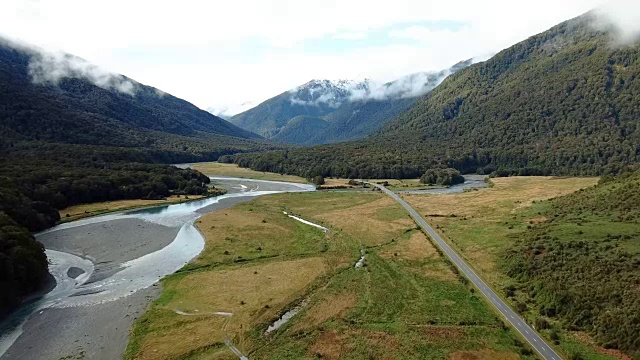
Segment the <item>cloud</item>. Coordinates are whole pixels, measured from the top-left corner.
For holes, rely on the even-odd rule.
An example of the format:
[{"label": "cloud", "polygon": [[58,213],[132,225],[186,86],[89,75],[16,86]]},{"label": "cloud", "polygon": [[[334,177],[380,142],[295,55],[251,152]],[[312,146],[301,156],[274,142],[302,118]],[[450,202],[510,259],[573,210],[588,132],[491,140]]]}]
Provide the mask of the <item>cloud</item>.
[{"label": "cloud", "polygon": [[346,101],[364,101],[375,100],[379,101],[386,100],[419,97],[431,91],[450,75],[470,65],[486,60],[488,56],[479,57],[460,62],[450,68],[437,72],[423,72],[407,75],[390,82],[381,82],[369,79],[361,81],[343,80],[336,81],[322,80],[313,80],[301,86],[289,90],[291,104],[310,106],[326,105],[335,109]]},{"label": "cloud", "polygon": [[[457,60],[500,50],[568,19],[587,12],[604,0],[549,0],[527,1],[493,0],[458,0],[453,7],[445,0],[396,0],[391,3],[384,0],[327,0],[319,2],[280,0],[244,0],[228,1],[184,0],[179,3],[169,0],[97,0],[93,1],[79,0],[1,0],[0,5],[0,21],[3,34],[51,49],[62,49],[98,65],[160,88],[204,108],[251,100],[257,103],[313,78],[371,78],[383,83],[407,74],[443,68]],[[414,27],[412,36],[377,36],[389,28],[398,29],[442,22],[469,24],[458,29],[429,27],[429,32]],[[324,45],[326,38],[342,44],[339,53]],[[323,48],[312,44],[322,39]]]},{"label": "cloud", "polygon": [[100,68],[84,60],[74,56],[60,52],[50,52],[34,50],[31,57],[28,67],[31,78],[34,83],[41,84],[48,83],[56,85],[62,80],[68,78],[79,78],[87,80],[95,85],[104,89],[113,90],[130,95],[135,95],[137,84],[121,75],[111,73]]},{"label": "cloud", "polygon": [[219,117],[226,119],[255,107],[256,104],[250,101],[246,102],[239,104],[235,104],[222,106],[217,108],[213,107],[207,108],[207,111]]},{"label": "cloud", "polygon": [[367,32],[361,31],[363,32],[341,32],[337,33],[332,36],[334,39],[347,40],[359,40],[366,39],[368,35]]},{"label": "cloud", "polygon": [[607,3],[599,7],[595,10],[596,18],[595,26],[602,30],[611,30],[615,41],[622,44],[628,44],[640,39],[640,2],[636,1],[620,0],[615,0]]}]

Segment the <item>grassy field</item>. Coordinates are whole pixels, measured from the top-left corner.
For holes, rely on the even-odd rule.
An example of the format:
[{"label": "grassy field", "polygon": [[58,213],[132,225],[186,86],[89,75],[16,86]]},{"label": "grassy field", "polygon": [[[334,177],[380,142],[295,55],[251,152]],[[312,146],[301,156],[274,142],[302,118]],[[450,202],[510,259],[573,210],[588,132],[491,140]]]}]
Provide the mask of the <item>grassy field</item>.
[{"label": "grassy field", "polygon": [[194,169],[199,171],[208,176],[222,176],[242,178],[248,178],[262,180],[283,181],[301,183],[308,183],[308,181],[301,177],[290,175],[283,175],[275,173],[255,171],[247,168],[241,168],[235,164],[229,164],[213,162],[206,162],[202,163],[196,163],[191,166]]},{"label": "grassy field", "polygon": [[[593,186],[598,182],[595,178],[511,177],[492,179],[493,186],[486,189],[457,194],[439,195],[408,195],[402,196],[423,215],[431,225],[461,253],[499,293],[505,294],[504,289],[514,286],[514,280],[506,275],[502,266],[502,258],[507,250],[533,226],[547,219],[543,215],[551,204],[544,200],[575,192],[580,189]],[[562,331],[560,335],[559,347],[569,356],[579,353],[584,360],[626,359],[621,353],[597,347],[585,333]],[[562,235],[558,232],[575,233],[579,230],[588,233],[592,227],[573,224],[557,225],[555,235]],[[523,315],[532,323],[540,316],[533,308],[524,311]],[[510,298],[511,304],[515,306],[522,298]],[[593,229],[607,230],[594,224]],[[550,331],[543,331],[544,335],[550,336]]]},{"label": "grassy field", "polygon": [[199,195],[191,195],[187,196],[171,196],[162,200],[122,200],[76,205],[60,210],[61,220],[63,222],[71,221],[83,218],[102,214],[112,212],[151,206],[173,204],[203,198]]},{"label": "grassy field", "polygon": [[[373,193],[296,193],[265,196],[244,204],[203,216],[197,224],[206,238],[205,249],[201,255],[179,272],[162,280],[163,293],[147,313],[136,321],[125,357],[129,359],[235,359],[235,355],[226,347],[224,340],[229,339],[250,359],[510,359],[533,358],[510,330],[506,328],[480,297],[461,281],[404,211],[388,197]],[[265,334],[267,327],[283,313],[299,306],[301,311],[277,331]],[[284,211],[328,227],[328,233],[285,216]],[[362,248],[365,252],[365,267],[354,268]],[[215,312],[233,313],[230,317]]]}]

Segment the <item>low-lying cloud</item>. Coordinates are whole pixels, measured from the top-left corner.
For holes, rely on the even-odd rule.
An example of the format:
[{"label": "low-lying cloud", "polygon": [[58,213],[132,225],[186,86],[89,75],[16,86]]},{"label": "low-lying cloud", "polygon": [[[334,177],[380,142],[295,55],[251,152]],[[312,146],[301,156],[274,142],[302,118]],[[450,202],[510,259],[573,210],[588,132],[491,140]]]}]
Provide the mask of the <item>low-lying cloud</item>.
[{"label": "low-lying cloud", "polygon": [[[86,80],[99,87],[109,90],[113,90],[134,96],[139,86],[136,82],[118,74],[114,74],[84,60],[75,56],[58,51],[49,51],[23,42],[1,37],[0,38],[0,45],[12,48],[24,53],[28,54],[30,58],[28,66],[29,75],[33,83],[40,84],[49,84],[58,85],[61,80],[68,78],[78,78]],[[165,94],[159,90],[155,91],[160,97]]]},{"label": "low-lying cloud", "polygon": [[432,73],[428,72],[411,74],[389,83],[383,83],[369,82],[367,88],[353,89],[349,98],[350,101],[385,100],[407,98],[412,98],[424,95],[441,83],[447,77],[453,72],[449,69],[436,73]]},{"label": "low-lying cloud", "polygon": [[337,81],[319,80],[314,80],[304,85],[291,90],[290,102],[297,105],[314,106],[326,105],[333,108],[337,108],[346,101],[379,101],[408,98],[413,98],[421,96],[432,90],[453,73],[475,63],[485,60],[489,57],[481,57],[468,60],[457,64],[450,68],[437,72],[424,72],[407,75],[395,81],[384,83],[367,79],[361,82],[344,80]]},{"label": "low-lying cloud", "polygon": [[595,26],[599,29],[604,30],[610,30],[615,42],[622,45],[631,43],[640,40],[640,2],[628,0],[613,0],[595,10],[596,18]]},{"label": "low-lying cloud", "polygon": [[109,90],[113,90],[130,95],[134,95],[137,88],[137,84],[121,75],[109,72],[80,58],[60,52],[55,52],[35,51],[33,54],[29,63],[29,73],[33,82],[39,84],[48,83],[56,85],[62,80],[68,78],[79,78],[87,80],[101,88]]}]

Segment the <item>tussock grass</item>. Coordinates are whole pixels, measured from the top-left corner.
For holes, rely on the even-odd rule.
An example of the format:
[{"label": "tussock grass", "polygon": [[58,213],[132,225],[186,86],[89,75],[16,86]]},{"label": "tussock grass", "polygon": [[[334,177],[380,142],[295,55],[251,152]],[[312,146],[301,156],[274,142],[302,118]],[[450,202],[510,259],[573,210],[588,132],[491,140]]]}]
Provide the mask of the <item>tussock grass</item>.
[{"label": "tussock grass", "polygon": [[[128,358],[232,359],[233,355],[222,345],[223,331],[252,359],[311,359],[320,356],[326,359],[414,358],[445,359],[453,352],[463,350],[516,355],[520,349],[514,336],[476,294],[454,274],[423,233],[418,230],[400,206],[384,195],[373,193],[295,193],[266,196],[202,217],[197,225],[205,235],[206,243],[204,252],[180,272],[163,281],[163,295],[136,324],[127,354]],[[287,310],[302,302],[306,304],[285,326],[265,336],[265,328]],[[212,317],[181,317],[173,312],[174,307],[189,312],[233,311],[235,315],[228,321]],[[328,234],[284,216],[283,210],[329,228]],[[366,267],[355,269],[353,265],[359,257],[361,247],[366,251]],[[437,334],[459,334],[455,336],[441,336]]]},{"label": "tussock grass", "polygon": [[223,176],[243,178],[248,178],[262,180],[285,181],[287,182],[308,183],[308,181],[301,177],[290,175],[283,175],[275,173],[255,171],[247,168],[241,168],[235,164],[229,164],[213,162],[205,162],[201,163],[196,163],[192,165],[192,168],[199,171],[208,176]]}]

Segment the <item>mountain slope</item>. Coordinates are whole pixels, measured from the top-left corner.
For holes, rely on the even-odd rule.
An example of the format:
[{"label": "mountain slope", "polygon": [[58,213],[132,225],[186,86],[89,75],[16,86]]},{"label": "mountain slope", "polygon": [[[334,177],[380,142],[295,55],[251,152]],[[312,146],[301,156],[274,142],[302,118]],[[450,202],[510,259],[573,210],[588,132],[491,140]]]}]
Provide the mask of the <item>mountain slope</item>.
[{"label": "mountain slope", "polygon": [[[360,139],[378,129],[402,112],[406,110],[422,95],[431,90],[449,75],[471,64],[472,59],[458,63],[449,69],[438,72],[430,72],[411,74],[395,81],[383,84],[376,84],[367,80],[362,82],[315,80],[266,101],[254,108],[230,118],[232,123],[276,141],[300,145],[313,145]],[[290,122],[299,115],[316,117],[327,121],[324,130],[314,126],[314,132],[302,128],[307,122]],[[310,133],[310,137],[299,136],[304,133]]]},{"label": "mountain slope", "polygon": [[350,97],[349,88],[361,88],[364,84],[346,81],[334,82],[326,80],[313,80],[297,88],[282,93],[268,100],[249,110],[232,117],[229,121],[242,128],[256,133],[267,138],[271,138],[277,135],[280,130],[285,127],[290,120],[301,115],[306,116],[319,117],[329,114]]},{"label": "mountain slope", "polygon": [[556,319],[574,331],[587,331],[601,346],[623,350],[635,360],[640,354],[640,289],[637,285],[640,281],[640,193],[640,172],[624,174],[616,178],[603,178],[597,186],[548,201],[540,217],[545,220],[535,224],[503,254],[504,270],[517,281],[517,286],[526,296],[517,295],[519,299],[534,307],[536,314]]},{"label": "mountain slope", "polygon": [[488,61],[471,66],[449,77],[433,91],[419,100],[415,105],[366,141],[294,150],[279,154],[240,156],[228,160],[238,162],[245,166],[296,174],[319,173],[325,176],[340,176],[372,178],[417,177],[432,165],[443,162],[464,172],[489,172],[499,169],[504,173],[537,174],[592,174],[615,173],[640,159],[640,101],[640,49],[637,43],[617,48],[611,40],[611,33],[595,29],[592,25],[595,15],[590,13],[564,23],[502,51]]},{"label": "mountain slope", "polygon": [[0,294],[0,317],[4,316],[34,291],[46,284],[48,264],[44,248],[30,233],[52,227],[61,218],[57,210],[74,204],[126,199],[156,199],[174,195],[207,195],[211,189],[208,177],[194,170],[150,163],[213,160],[224,154],[282,147],[264,142],[260,137],[201,110],[187,102],[119,75],[109,74],[73,56],[51,54],[0,39],[0,168]]},{"label": "mountain slope", "polygon": [[[38,51],[26,48],[13,47],[6,42],[0,42],[0,89],[3,95],[0,99],[0,132],[3,146],[10,142],[38,142],[144,148],[153,148],[170,152],[181,152],[182,147],[187,146],[215,158],[215,152],[227,153],[235,147],[238,151],[259,149],[264,146],[257,135],[237,127],[185,101],[138,83],[123,76],[113,75],[114,80],[131,86],[126,92],[103,84],[99,87],[72,66],[83,60],[67,55],[54,61]],[[41,66],[44,74],[51,73],[54,66],[62,67],[69,75],[50,81],[37,81],[38,70]]]}]

